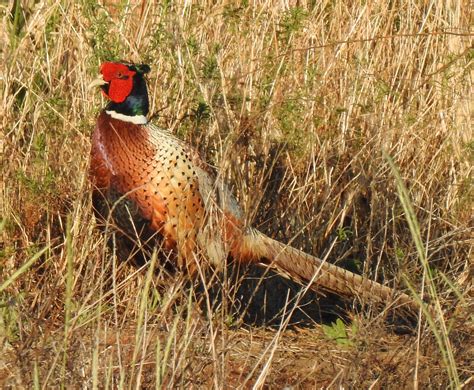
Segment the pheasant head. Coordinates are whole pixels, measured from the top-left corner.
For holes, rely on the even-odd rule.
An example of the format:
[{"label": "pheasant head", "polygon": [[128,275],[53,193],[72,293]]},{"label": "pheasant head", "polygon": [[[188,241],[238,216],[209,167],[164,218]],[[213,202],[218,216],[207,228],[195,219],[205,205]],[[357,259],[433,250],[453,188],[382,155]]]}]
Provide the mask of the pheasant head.
[{"label": "pheasant head", "polygon": [[144,63],[140,65],[123,62],[106,62],[101,65],[99,77],[90,84],[90,87],[100,86],[105,97],[110,100],[106,107],[106,112],[114,118],[137,124],[142,124],[147,123],[146,115],[148,114],[149,108],[148,94],[144,75],[150,71],[150,67]]}]

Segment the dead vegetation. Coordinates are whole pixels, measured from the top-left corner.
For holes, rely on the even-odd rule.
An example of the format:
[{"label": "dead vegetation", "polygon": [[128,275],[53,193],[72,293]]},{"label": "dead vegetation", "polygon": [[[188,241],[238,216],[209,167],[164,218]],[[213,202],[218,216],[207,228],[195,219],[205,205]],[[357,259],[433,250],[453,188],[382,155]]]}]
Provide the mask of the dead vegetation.
[{"label": "dead vegetation", "polygon": [[[455,388],[472,386],[473,365],[472,270],[472,100],[472,40],[468,2],[361,2],[327,1],[214,3],[92,2],[14,1],[2,6],[1,139],[2,162],[0,244],[0,386],[44,388],[54,386],[106,388],[156,387],[211,388]],[[138,269],[117,260],[94,225],[87,174],[89,137],[102,102],[98,93],[86,89],[101,61],[118,59],[151,64],[149,83],[155,122],[172,130],[197,147],[224,174],[244,208],[249,221],[265,233],[375,279],[440,303],[434,314],[424,314],[401,335],[384,310],[336,305],[333,297],[300,296],[298,286],[256,268],[218,277],[210,290],[197,280],[193,285],[178,275],[166,276],[159,265],[153,274],[148,265]],[[407,188],[408,205],[400,198],[401,182]],[[390,156],[400,174],[399,181],[384,154]],[[292,300],[301,298],[291,318]],[[418,228],[406,222],[416,217]]]}]

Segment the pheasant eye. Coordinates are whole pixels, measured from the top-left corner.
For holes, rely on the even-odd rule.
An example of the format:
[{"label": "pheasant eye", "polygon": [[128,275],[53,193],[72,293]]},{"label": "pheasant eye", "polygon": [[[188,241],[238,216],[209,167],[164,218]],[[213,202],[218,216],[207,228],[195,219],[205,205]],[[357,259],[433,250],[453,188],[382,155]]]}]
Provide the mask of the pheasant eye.
[{"label": "pheasant eye", "polygon": [[120,79],[125,80],[129,79],[129,76],[125,74],[124,74],[121,72],[117,72],[116,74],[116,78]]}]

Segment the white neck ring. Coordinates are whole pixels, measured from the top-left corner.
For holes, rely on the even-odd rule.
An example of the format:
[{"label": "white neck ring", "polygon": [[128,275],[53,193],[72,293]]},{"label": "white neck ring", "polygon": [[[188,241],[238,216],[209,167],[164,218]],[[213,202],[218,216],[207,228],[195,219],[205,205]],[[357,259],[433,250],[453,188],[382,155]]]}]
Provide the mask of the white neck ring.
[{"label": "white neck ring", "polygon": [[144,124],[148,123],[148,122],[147,118],[143,115],[133,115],[135,116],[125,115],[112,110],[106,110],[105,112],[113,118],[119,120],[135,124]]}]

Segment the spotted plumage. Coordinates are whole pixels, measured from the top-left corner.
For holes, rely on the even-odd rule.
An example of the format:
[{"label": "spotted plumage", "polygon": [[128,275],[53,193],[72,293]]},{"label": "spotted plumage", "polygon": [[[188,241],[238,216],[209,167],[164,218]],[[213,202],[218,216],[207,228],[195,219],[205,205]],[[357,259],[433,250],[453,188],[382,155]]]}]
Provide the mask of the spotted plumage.
[{"label": "spotted plumage", "polygon": [[217,267],[222,266],[229,255],[237,261],[244,262],[264,263],[297,280],[342,295],[358,295],[377,301],[385,301],[396,298],[399,302],[412,308],[418,306],[409,296],[324,261],[272,239],[250,226],[245,226],[242,212],[234,197],[194,149],[184,143],[168,131],[147,123],[148,97],[144,75],[150,68],[146,65],[107,62],[101,66],[101,78],[92,84],[100,85],[104,94],[110,101],[105,109],[100,113],[92,139],[90,174],[94,188],[93,199],[97,215],[106,222],[112,214],[119,228],[131,239],[141,240],[156,243],[158,237],[163,238],[166,250],[176,251],[177,266],[193,274],[206,260]]}]

